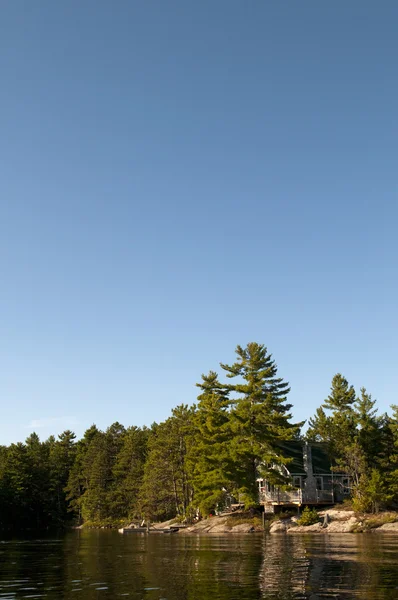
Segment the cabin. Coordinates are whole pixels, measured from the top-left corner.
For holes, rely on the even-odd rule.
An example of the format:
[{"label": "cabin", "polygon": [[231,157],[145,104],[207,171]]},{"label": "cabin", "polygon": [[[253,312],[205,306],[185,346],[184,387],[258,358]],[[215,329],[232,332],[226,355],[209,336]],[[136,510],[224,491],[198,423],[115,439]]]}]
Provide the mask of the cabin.
[{"label": "cabin", "polygon": [[286,441],[281,444],[281,452],[289,460],[282,473],[287,477],[288,485],[280,486],[274,485],[262,477],[257,478],[259,490],[259,499],[264,508],[265,512],[277,512],[282,507],[291,507],[329,505],[341,502],[351,494],[350,478],[346,474],[334,472],[328,454],[326,445],[321,443],[311,443],[299,441]]}]

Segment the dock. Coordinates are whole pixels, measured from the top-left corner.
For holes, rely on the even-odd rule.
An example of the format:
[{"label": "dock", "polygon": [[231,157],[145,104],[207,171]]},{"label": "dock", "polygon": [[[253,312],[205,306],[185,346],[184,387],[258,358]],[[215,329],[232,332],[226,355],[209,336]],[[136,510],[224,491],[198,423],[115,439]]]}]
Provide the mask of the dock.
[{"label": "dock", "polygon": [[167,528],[145,527],[140,527],[124,528],[118,529],[119,533],[124,534],[142,533],[146,534],[161,533],[165,534],[178,533],[180,527],[177,526],[175,527],[172,526]]}]

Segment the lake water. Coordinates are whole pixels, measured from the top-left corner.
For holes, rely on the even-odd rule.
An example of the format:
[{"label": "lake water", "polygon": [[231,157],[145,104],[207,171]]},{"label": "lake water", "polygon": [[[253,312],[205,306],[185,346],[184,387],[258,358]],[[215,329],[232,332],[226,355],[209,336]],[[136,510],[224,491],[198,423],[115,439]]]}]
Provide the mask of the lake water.
[{"label": "lake water", "polygon": [[108,599],[123,598],[153,600],[193,600],[312,599],[398,599],[398,537],[380,534],[319,536],[313,535],[291,535],[265,536],[258,534],[211,536],[144,534],[121,535],[111,531],[75,531],[58,538],[20,541],[16,540],[0,541],[0,599],[39,598],[77,600]]}]

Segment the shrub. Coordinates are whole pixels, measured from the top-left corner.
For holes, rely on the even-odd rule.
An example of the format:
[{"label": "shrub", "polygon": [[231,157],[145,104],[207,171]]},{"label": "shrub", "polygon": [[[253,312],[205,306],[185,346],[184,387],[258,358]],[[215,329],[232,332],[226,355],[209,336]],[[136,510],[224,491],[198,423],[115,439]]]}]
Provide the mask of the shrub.
[{"label": "shrub", "polygon": [[362,475],[359,482],[354,492],[353,507],[356,512],[366,512],[378,513],[381,508],[383,508],[390,503],[392,499],[392,495],[389,490],[384,477],[378,470],[373,469],[370,475]]},{"label": "shrub", "polygon": [[232,515],[228,517],[225,523],[227,526],[232,527],[242,524],[249,524],[253,526],[258,528],[262,528],[262,521],[261,517],[257,516],[250,516],[250,514],[240,514],[236,515]]},{"label": "shrub", "polygon": [[345,498],[342,502],[334,506],[334,509],[337,510],[354,510],[353,505],[353,499],[351,498]]},{"label": "shrub", "polygon": [[371,529],[376,528],[388,523],[392,523],[397,522],[398,518],[396,513],[390,513],[380,514],[380,513],[371,518],[367,518],[364,523],[366,529]]},{"label": "shrub", "polygon": [[310,509],[309,507],[305,507],[300,518],[297,522],[298,525],[307,526],[315,524],[319,522],[319,516],[317,512],[314,508]]}]

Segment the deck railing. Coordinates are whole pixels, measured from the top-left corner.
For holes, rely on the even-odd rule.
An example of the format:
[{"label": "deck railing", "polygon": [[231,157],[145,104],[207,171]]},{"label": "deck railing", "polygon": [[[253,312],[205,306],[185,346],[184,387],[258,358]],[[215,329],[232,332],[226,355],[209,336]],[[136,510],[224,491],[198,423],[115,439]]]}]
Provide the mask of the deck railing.
[{"label": "deck railing", "polygon": [[260,502],[273,502],[282,503],[287,502],[302,503],[302,489],[296,489],[287,491],[277,488],[272,491],[266,491],[265,488],[260,488]]},{"label": "deck railing", "polygon": [[297,489],[287,490],[282,490],[277,488],[272,491],[266,491],[265,488],[260,488],[260,502],[265,503],[271,502],[274,503],[290,503],[299,504],[312,503],[316,504],[321,503],[334,503],[334,497],[333,490],[316,490],[312,493],[306,492],[306,490]]}]

